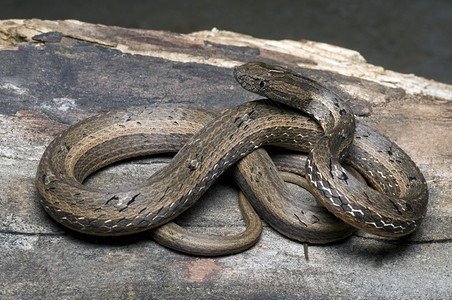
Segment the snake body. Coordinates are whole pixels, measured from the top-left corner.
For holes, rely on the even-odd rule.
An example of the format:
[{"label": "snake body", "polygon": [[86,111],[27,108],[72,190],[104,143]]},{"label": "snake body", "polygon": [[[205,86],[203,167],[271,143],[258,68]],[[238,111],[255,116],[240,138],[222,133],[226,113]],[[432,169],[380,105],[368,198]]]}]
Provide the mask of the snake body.
[{"label": "snake body", "polygon": [[[249,63],[235,68],[235,76],[241,85],[246,89],[301,110],[311,116],[320,123],[325,133],[319,140],[309,154],[306,164],[306,173],[317,199],[331,212],[346,222],[358,228],[383,236],[395,237],[409,234],[417,228],[425,215],[428,201],[428,192],[425,180],[418,168],[400,148],[384,136],[363,124],[359,124],[356,134],[353,112],[338,96],[316,82],[292,71],[278,66],[270,66],[263,63]],[[359,182],[345,170],[341,164],[353,141],[353,137],[361,140],[366,139],[366,143],[354,148],[351,153],[353,158],[352,165],[361,165],[360,172],[371,184],[373,188]]]},{"label": "snake body", "polygon": [[[283,145],[294,148],[307,149],[313,141],[301,137],[312,137],[311,130],[317,126],[313,121],[298,116],[296,112],[285,109],[278,109],[262,102],[251,102],[239,106],[224,113],[213,119],[211,112],[200,108],[188,108],[178,105],[168,105],[153,107],[130,108],[123,111],[112,111],[89,118],[71,127],[54,140],[46,149],[38,167],[36,182],[39,191],[43,196],[41,202],[46,211],[62,224],[74,230],[97,235],[119,235],[133,233],[151,229],[168,222],[191,206],[228,167],[264,143]],[[153,174],[145,183],[138,186],[112,191],[104,191],[86,187],[81,183],[89,174],[112,162],[134,156],[176,151],[185,143],[169,165]],[[187,132],[187,127],[198,132],[192,136],[193,132]]]},{"label": "snake body", "polygon": [[[335,95],[317,83],[284,68],[255,63],[237,67],[233,73],[244,88],[289,106],[284,107],[263,101],[248,102],[219,114],[206,109],[173,105],[132,108],[100,114],[87,119],[69,128],[52,141],[43,154],[36,175],[36,185],[42,197],[41,204],[54,219],[73,230],[95,235],[124,235],[156,228],[170,221],[193,205],[223,172],[240,160],[252,163],[238,175],[246,178],[241,183],[252,203],[258,201],[259,182],[275,171],[273,165],[258,166],[264,159],[247,157],[255,150],[264,145],[276,145],[299,151],[310,152],[306,165],[307,179],[316,197],[334,214],[351,225],[380,235],[399,236],[414,231],[425,214],[428,194],[424,178],[415,165],[402,150],[383,136],[364,124],[357,124],[356,133],[352,111]],[[165,152],[178,152],[169,165],[155,173],[145,182],[137,186],[111,191],[89,188],[82,183],[89,174],[109,164],[126,158]],[[294,206],[300,216],[290,217],[294,226],[279,230],[290,237],[304,241],[317,242],[315,237],[320,213],[329,216],[324,211],[304,216],[304,208]],[[348,235],[354,230],[343,224],[333,235],[327,232],[341,223],[330,217],[325,217],[325,223],[332,222],[317,241],[324,242],[333,241]],[[263,209],[264,219],[272,219],[272,225],[284,224],[284,207],[274,206],[270,209]],[[344,159],[358,170],[374,188],[369,187],[355,179],[341,164]],[[238,248],[249,247],[256,239],[258,229],[252,229],[254,237]],[[314,118],[319,124],[296,111],[301,110]],[[162,236],[169,232],[172,224],[161,230]],[[195,250],[191,253],[208,254],[210,250]],[[270,179],[270,183],[283,183],[281,179]],[[267,201],[271,202],[272,191],[268,189]],[[303,228],[309,232],[303,237]],[[223,254],[234,252],[226,249]]]}]

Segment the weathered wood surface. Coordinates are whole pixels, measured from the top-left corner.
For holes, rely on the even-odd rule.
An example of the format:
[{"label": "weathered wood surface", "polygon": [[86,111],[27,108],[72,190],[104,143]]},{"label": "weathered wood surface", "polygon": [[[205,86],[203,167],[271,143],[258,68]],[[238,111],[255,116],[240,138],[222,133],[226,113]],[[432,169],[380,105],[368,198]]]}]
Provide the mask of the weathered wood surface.
[{"label": "weathered wood surface", "polygon": [[[107,298],[111,299],[156,298],[328,298],[451,298],[452,180],[452,133],[452,87],[411,75],[401,74],[370,65],[357,52],[329,45],[306,41],[268,41],[234,33],[213,30],[184,35],[159,31],[127,29],[82,23],[77,21],[0,20],[0,206],[0,298]],[[266,226],[259,244],[242,254],[211,259],[188,256],[168,250],[156,244],[145,234],[128,237],[104,239],[75,234],[59,226],[45,214],[39,205],[34,176],[38,161],[47,144],[67,126],[98,112],[134,105],[170,102],[194,104],[220,110],[257,98],[235,84],[230,67],[243,62],[257,60],[282,64],[306,73],[329,87],[349,101],[358,118],[365,120],[397,142],[413,158],[424,174],[429,185],[430,199],[427,218],[418,232],[399,241],[388,241],[358,232],[345,241],[331,245],[309,247],[310,261],[305,261],[302,245],[282,237]],[[224,179],[205,195],[202,201],[178,222],[201,231],[236,232],[242,229],[233,183]],[[93,175],[87,184],[100,184],[106,187],[137,183],[166,162],[167,158],[153,158],[118,164]]]}]

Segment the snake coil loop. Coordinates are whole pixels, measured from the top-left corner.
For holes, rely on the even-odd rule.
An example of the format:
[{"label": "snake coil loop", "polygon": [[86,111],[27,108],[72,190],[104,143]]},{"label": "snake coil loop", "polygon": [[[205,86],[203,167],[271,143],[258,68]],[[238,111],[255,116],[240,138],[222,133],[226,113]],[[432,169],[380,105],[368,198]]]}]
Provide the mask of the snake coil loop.
[{"label": "snake coil loop", "polygon": [[[155,238],[180,251],[202,255],[220,255],[242,251],[256,242],[260,234],[261,226],[251,206],[241,200],[244,215],[252,220],[244,234],[224,238],[201,236],[198,244],[189,239],[195,238],[170,222],[195,203],[226,169],[239,162],[234,172],[240,186],[260,216],[280,232],[291,238],[310,243],[326,243],[346,237],[357,228],[382,236],[396,237],[408,234],[417,228],[426,212],[428,194],[425,179],[410,158],[394,143],[362,122],[356,123],[351,109],[336,95],[315,81],[281,67],[257,63],[250,63],[234,68],[234,75],[243,88],[288,106],[276,105],[267,101],[254,101],[237,106],[220,114],[203,108],[169,104],[149,107],[136,107],[96,115],[70,127],[59,135],[46,149],[39,164],[35,182],[42,197],[41,204],[54,219],[73,230],[95,235],[122,235],[154,229]],[[172,161],[140,185],[111,191],[89,188],[82,181],[90,174],[106,165],[127,158],[165,152],[178,152]],[[305,162],[306,178],[313,194],[328,210],[318,207],[310,207],[291,198],[274,164],[265,152],[259,148],[264,145],[276,145],[309,154]],[[343,164],[344,162],[357,170],[371,186],[358,180]],[[216,242],[225,242],[229,246],[218,246]],[[333,217],[329,211],[345,222]],[[298,168],[300,175],[305,173]]]}]

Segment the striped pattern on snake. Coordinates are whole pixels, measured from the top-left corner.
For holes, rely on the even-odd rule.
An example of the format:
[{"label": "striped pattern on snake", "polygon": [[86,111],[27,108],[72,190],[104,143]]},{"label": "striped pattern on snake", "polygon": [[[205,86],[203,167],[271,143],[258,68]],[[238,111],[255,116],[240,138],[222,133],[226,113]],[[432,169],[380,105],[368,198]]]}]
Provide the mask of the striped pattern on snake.
[{"label": "striped pattern on snake", "polygon": [[[48,146],[41,159],[36,176],[36,186],[43,197],[41,202],[46,211],[60,223],[74,230],[96,235],[119,235],[133,233],[151,229],[168,222],[194,204],[213,182],[230,166],[263,144],[273,144],[306,150],[317,138],[319,133],[316,123],[292,110],[279,108],[264,102],[250,102],[231,109],[213,119],[213,112],[198,108],[188,108],[178,105],[170,105],[141,108],[130,108],[123,111],[112,111],[89,118],[69,128],[59,136]],[[146,182],[138,186],[112,191],[98,190],[84,186],[82,182],[91,173],[108,164],[126,158],[165,152],[175,152],[186,143],[172,160],[169,165],[153,174]]]},{"label": "striped pattern on snake", "polygon": [[[353,232],[353,228],[341,223],[320,209],[314,208],[315,213],[305,213],[311,209],[288,198],[283,181],[277,174],[273,163],[259,151],[252,152],[263,145],[276,145],[310,153],[306,165],[307,178],[311,189],[321,203],[340,218],[354,226],[383,236],[401,236],[413,231],[425,214],[428,194],[424,178],[412,161],[399,147],[366,125],[358,122],[355,133],[353,113],[338,97],[317,83],[283,68],[256,63],[235,68],[234,74],[244,88],[293,107],[283,107],[264,101],[249,102],[217,115],[206,109],[174,105],[134,108],[97,115],[71,127],[54,140],[47,148],[40,162],[36,177],[36,186],[43,197],[41,202],[46,211],[59,222],[74,230],[96,235],[122,235],[153,229],[170,221],[194,204],[213,182],[228,168],[244,157],[237,169],[239,183],[260,215],[280,232],[294,239],[316,243],[325,243],[345,237]],[[181,149],[168,166],[158,171],[141,185],[113,191],[104,191],[83,186],[83,181],[88,175],[106,165],[125,158],[168,152],[176,152]],[[230,240],[228,247],[216,246],[217,239],[208,237],[202,242],[187,242],[188,232],[171,223],[153,231],[156,238],[162,237],[178,250],[203,255],[219,255],[241,251],[252,245],[259,237],[260,229],[253,221],[239,238]],[[346,163],[356,168],[374,188],[359,181],[340,163],[345,159]],[[301,114],[292,108],[300,110],[312,116],[320,125]]]},{"label": "striped pattern on snake", "polygon": [[[235,68],[234,73],[237,80],[244,88],[278,102],[297,108],[311,116],[321,125],[325,133],[318,141],[308,156],[306,167],[307,178],[318,199],[327,209],[346,222],[356,227],[381,236],[396,237],[411,233],[418,227],[427,212],[428,192],[425,179],[412,160],[393,142],[363,123],[359,123],[354,134],[355,126],[353,112],[339,97],[318,83],[286,68],[259,63],[249,63]],[[373,187],[360,183],[345,170],[341,163],[348,154],[354,138],[357,142],[351,153],[353,159],[350,165],[361,165],[360,171]]]}]

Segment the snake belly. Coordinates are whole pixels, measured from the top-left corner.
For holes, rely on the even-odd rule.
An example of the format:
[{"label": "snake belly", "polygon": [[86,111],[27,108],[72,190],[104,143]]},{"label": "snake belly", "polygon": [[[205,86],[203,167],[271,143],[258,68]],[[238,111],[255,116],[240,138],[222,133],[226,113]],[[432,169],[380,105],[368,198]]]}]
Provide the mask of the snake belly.
[{"label": "snake belly", "polygon": [[[250,63],[234,68],[234,74],[238,82],[246,89],[273,100],[296,108],[313,117],[322,127],[325,134],[319,139],[309,155],[306,164],[307,179],[319,201],[331,212],[346,222],[356,227],[380,236],[397,237],[409,234],[417,228],[426,214],[428,199],[428,192],[425,179],[412,160],[393,142],[363,123],[359,123],[355,130],[355,122],[353,113],[349,106],[335,94],[315,81],[283,67],[268,65],[264,63]],[[351,165],[362,165],[360,172],[373,187],[361,183],[348,173],[341,163],[350,153],[353,158]],[[351,147],[353,140],[357,141],[357,147]]]}]

